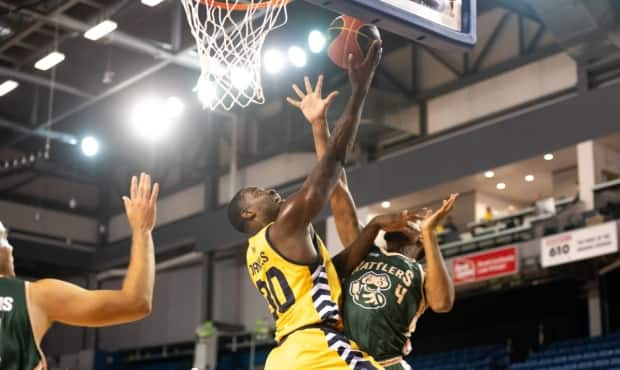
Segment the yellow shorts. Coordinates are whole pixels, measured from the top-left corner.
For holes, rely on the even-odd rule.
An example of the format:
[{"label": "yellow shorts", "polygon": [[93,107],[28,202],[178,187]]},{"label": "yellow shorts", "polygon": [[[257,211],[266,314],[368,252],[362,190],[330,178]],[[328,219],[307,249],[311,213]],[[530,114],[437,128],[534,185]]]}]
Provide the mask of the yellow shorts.
[{"label": "yellow shorts", "polygon": [[265,365],[265,370],[313,370],[317,369],[344,370],[384,370],[381,366],[369,356],[358,349],[357,345],[339,332],[330,328],[311,328],[299,330],[289,335],[284,342],[270,352]]}]

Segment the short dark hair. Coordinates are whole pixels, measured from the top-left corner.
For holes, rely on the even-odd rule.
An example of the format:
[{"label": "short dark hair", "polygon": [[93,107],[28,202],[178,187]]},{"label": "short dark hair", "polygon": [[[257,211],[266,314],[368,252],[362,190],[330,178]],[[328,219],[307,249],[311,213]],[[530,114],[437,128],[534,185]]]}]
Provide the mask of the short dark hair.
[{"label": "short dark hair", "polygon": [[242,211],[246,208],[247,204],[245,195],[248,189],[242,189],[237,192],[230,202],[228,206],[228,218],[231,225],[238,231],[245,234],[247,229],[245,220],[241,216]]},{"label": "short dark hair", "polygon": [[410,242],[410,238],[405,233],[397,231],[392,231],[394,232],[386,232],[384,235],[384,240],[387,242],[392,242],[392,241],[396,242],[400,241],[405,243]]}]

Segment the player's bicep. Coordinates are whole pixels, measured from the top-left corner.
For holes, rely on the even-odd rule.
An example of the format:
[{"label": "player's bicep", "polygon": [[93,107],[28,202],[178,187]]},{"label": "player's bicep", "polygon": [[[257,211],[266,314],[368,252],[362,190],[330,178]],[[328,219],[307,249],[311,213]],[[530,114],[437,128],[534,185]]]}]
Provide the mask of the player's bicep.
[{"label": "player's bicep", "polygon": [[81,326],[98,326],[109,325],[131,321],[136,318],[131,306],[123,296],[121,291],[100,290],[92,291],[84,289],[76,285],[63,281],[51,279],[47,279],[30,284],[35,302],[47,316],[50,322],[58,322],[70,325]]}]

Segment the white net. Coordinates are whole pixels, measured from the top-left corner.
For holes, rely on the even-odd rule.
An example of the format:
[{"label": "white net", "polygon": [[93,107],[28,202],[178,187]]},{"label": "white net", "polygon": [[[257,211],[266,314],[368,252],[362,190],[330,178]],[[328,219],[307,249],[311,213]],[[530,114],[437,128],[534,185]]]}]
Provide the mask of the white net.
[{"label": "white net", "polygon": [[[181,0],[185,10],[192,34],[195,38],[202,71],[195,90],[204,108],[229,110],[236,106],[246,107],[253,103],[262,104],[265,100],[261,83],[262,49],[266,37],[270,31],[287,23],[286,5],[290,0],[263,1],[259,0],[221,0],[218,8],[213,0]],[[234,10],[241,6],[248,9]]]}]

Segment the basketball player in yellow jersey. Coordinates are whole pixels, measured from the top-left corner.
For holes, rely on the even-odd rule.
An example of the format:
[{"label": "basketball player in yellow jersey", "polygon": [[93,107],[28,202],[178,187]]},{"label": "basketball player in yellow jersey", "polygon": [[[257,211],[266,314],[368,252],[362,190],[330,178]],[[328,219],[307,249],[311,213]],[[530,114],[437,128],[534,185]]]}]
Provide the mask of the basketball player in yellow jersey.
[{"label": "basketball player in yellow jersey", "polygon": [[[323,208],[337,181],[346,158],[347,151],[352,144],[361,119],[362,108],[382,53],[380,42],[374,42],[363,62],[355,65],[349,56],[349,76],[352,87],[352,95],[333,133],[325,155],[313,169],[299,191],[284,201],[276,191],[259,188],[248,188],[240,190],[231,200],[228,210],[229,221],[237,230],[250,236],[247,252],[247,265],[251,280],[266,300],[276,321],[276,341],[280,344],[268,356],[266,370],[317,369],[379,369],[375,362],[361,353],[341,334],[343,326],[338,306],[341,296],[340,284],[336,271],[335,265],[352,270],[368,252],[361,247],[370,247],[373,232],[377,231],[378,223],[374,223],[362,232],[359,245],[354,245],[344,253],[331,260],[324,245],[314,232],[310,224]],[[361,240],[365,237],[371,241],[366,244]]]}]

